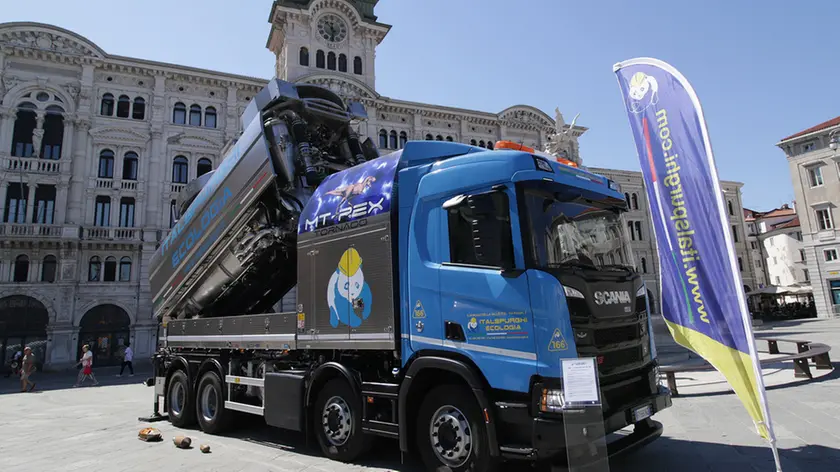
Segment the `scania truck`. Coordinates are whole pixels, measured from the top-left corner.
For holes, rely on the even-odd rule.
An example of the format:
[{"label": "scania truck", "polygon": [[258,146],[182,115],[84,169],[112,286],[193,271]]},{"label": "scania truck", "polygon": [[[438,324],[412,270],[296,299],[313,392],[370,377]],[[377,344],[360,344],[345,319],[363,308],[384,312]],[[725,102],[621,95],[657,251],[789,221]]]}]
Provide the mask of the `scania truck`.
[{"label": "scania truck", "polygon": [[[179,220],[157,250],[150,268],[154,313],[162,323],[154,365],[155,400],[176,427],[197,425],[208,434],[224,433],[234,415],[260,415],[268,425],[300,432],[316,441],[327,458],[350,462],[367,452],[376,436],[397,439],[401,451],[418,455],[429,469],[489,471],[505,459],[539,461],[565,458],[563,358],[596,358],[605,432],[628,430],[607,445],[611,455],[632,449],[661,436],[662,426],[650,417],[671,405],[669,390],[660,385],[645,286],[634,266],[622,217],[628,206],[615,182],[512,142],[500,142],[495,151],[453,142],[409,141],[403,149],[381,156],[369,139],[363,143],[352,129],[367,117],[363,105],[344,100],[328,89],[273,80],[251,101],[242,117],[243,132],[216,170],[190,183],[180,197]],[[296,286],[296,311],[276,314],[272,307]]]}]

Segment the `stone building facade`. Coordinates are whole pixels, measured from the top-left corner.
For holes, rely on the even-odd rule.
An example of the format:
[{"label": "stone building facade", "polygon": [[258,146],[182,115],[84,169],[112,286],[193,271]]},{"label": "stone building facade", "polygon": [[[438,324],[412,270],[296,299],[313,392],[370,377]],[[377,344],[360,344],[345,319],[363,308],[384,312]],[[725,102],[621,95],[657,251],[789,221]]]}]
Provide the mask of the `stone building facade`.
[{"label": "stone building facade", "polygon": [[840,230],[838,226],[840,195],[840,116],[782,139],[777,145],[786,155],[794,190],[796,212],[801,226],[804,259],[813,291],[818,317],[840,316]]},{"label": "stone building facade", "polygon": [[[169,233],[175,197],[188,181],[218,166],[223,151],[240,133],[239,116],[250,99],[268,80],[108,54],[79,34],[49,25],[33,23],[0,23],[0,265],[0,363],[5,363],[22,343],[34,345],[48,366],[71,365],[83,343],[92,343],[99,365],[118,361],[121,346],[130,341],[139,360],[154,350],[156,327],[152,317],[147,265],[159,242]],[[402,148],[408,140],[437,140],[469,143],[491,149],[498,139],[512,140],[580,162],[579,139],[588,128],[564,121],[559,111],[554,118],[531,106],[517,105],[495,113],[404,101],[379,95],[375,87],[375,50],[390,29],[373,15],[376,0],[277,0],[272,6],[267,47],[276,55],[276,76],[289,81],[324,85],[349,98],[361,101],[368,108],[369,120],[360,125],[359,133],[374,140],[384,152]],[[599,169],[638,196],[638,204],[627,194],[643,238],[635,243],[650,287],[657,293],[657,265],[640,173]],[[725,183],[726,196],[738,209],[732,225],[743,225],[739,183]],[[295,294],[291,293],[276,308],[292,308]]]}]

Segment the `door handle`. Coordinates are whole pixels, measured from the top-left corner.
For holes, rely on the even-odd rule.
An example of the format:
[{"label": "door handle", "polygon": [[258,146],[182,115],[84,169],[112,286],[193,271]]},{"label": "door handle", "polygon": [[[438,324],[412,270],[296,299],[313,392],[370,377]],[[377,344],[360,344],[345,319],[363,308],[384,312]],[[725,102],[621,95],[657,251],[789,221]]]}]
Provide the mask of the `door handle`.
[{"label": "door handle", "polygon": [[445,337],[447,340],[458,341],[462,342],[466,341],[465,335],[462,326],[458,323],[450,321],[445,321]]}]

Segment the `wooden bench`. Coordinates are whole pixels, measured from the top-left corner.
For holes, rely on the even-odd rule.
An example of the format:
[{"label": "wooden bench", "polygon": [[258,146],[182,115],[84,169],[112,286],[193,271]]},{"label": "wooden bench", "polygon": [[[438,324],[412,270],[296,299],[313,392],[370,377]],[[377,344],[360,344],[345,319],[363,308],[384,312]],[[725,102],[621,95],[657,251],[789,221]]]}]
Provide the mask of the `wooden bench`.
[{"label": "wooden bench", "polygon": [[[767,342],[767,351],[761,351],[772,355],[781,354],[778,347],[779,343],[789,343],[797,345],[797,353],[760,360],[762,366],[781,362],[794,361],[794,378],[813,378],[810,368],[809,359],[813,361],[818,370],[831,370],[833,367],[829,356],[830,346],[808,341],[773,338],[757,338],[755,342]],[[676,373],[706,371],[716,370],[710,365],[705,363],[703,364],[681,364],[661,366],[659,371],[665,374],[668,387],[671,391],[672,396],[677,396]]]}]

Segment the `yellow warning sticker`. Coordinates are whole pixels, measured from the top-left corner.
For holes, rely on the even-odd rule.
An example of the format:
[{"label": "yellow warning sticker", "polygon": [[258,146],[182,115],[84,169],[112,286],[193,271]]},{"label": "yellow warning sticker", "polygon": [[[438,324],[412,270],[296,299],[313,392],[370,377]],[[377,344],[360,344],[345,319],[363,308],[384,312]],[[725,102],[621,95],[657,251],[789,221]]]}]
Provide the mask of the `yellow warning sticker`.
[{"label": "yellow warning sticker", "polygon": [[413,318],[426,318],[426,314],[424,309],[420,300],[417,300],[413,310]]},{"label": "yellow warning sticker", "polygon": [[554,331],[549,343],[548,350],[552,352],[568,350],[568,345],[560,329],[557,327]]}]

